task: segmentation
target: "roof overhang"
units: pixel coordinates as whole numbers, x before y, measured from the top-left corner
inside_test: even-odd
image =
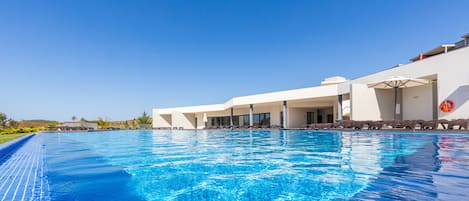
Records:
[[[153,111],[161,115],[168,115],[174,112],[189,113],[195,113],[210,112],[223,111],[233,107],[246,106],[253,104],[258,104],[273,103],[287,101],[303,100],[315,98],[334,96],[338,96],[338,84],[334,85],[330,85],[298,89],[281,91],[277,92],[267,93],[247,96],[237,97],[233,98],[222,104],[206,105],[183,107],[157,109]]]

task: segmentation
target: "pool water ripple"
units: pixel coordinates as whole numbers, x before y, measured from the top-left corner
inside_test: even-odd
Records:
[[[93,198],[97,200],[123,200],[131,198],[145,200],[334,200],[391,199],[442,200],[463,199],[469,195],[465,191],[469,186],[469,135],[455,135],[335,132],[299,131],[240,131],[123,131],[80,133],[63,133],[47,134],[42,136],[47,143],[46,155],[52,198],[69,198],[67,192],[74,195],[73,199]],[[75,196],[77,190],[82,193]]]

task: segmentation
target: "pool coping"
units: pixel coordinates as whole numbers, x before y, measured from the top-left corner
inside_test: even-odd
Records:
[[[13,146],[15,146],[19,144],[20,143],[24,142],[28,140],[37,134],[38,133],[32,133],[27,135],[26,135],[16,139],[0,144],[0,153],[1,155],[5,154],[2,152],[4,152]]]

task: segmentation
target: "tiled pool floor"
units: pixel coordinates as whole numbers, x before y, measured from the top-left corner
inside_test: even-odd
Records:
[[[366,133],[310,131],[113,131],[86,133],[45,133],[23,138],[14,146],[0,145],[0,201],[33,200],[133,200],[321,200],[467,200],[469,181],[469,135],[420,133]]]
[[[48,200],[48,185],[47,181],[44,177],[44,149],[42,145],[42,138],[33,136],[22,146],[12,154],[8,152],[1,157],[9,157],[8,159],[0,162],[0,201],[25,200]]]

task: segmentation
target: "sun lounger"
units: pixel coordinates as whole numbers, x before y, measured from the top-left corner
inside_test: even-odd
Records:
[[[459,130],[463,130],[461,129],[467,130],[469,126],[469,119],[458,119],[456,120],[448,121],[448,127],[446,128],[451,129],[455,129],[456,126]]]
[[[462,130],[460,129],[468,130],[469,126],[469,119],[466,119],[462,120],[460,124],[460,128],[458,129]]]
[[[364,127],[368,125],[369,124],[365,121],[353,121],[352,124],[352,128],[356,130],[360,130],[364,128]]]
[[[449,124],[449,121],[444,119],[440,119],[442,120],[433,120],[425,121],[421,123],[423,129],[430,129],[434,130],[438,129],[440,125],[444,128],[442,129],[446,129],[446,128],[445,124]]]
[[[414,130],[418,128],[418,127],[421,123],[419,121],[415,120],[403,120],[405,121],[400,121],[400,128],[411,130]]]
[[[352,121],[348,120],[341,120],[343,121],[332,123],[330,126],[330,128],[335,129],[346,129],[354,127],[352,125]]]
[[[333,122],[331,128],[334,129],[341,129],[342,128],[342,124],[339,122],[335,122],[334,124]]]
[[[452,130],[457,128],[458,130],[460,126],[461,119],[456,119],[458,120],[452,120],[448,122],[448,124],[447,129]]]
[[[385,124],[384,121],[370,121],[368,127],[369,130],[378,130],[382,129]]]
[[[332,127],[332,123],[320,123],[322,124],[318,124],[321,130],[322,129],[330,129]]]
[[[318,124],[312,123],[314,124],[310,124],[310,128],[315,130],[319,129],[317,125]]]
[[[394,120],[387,122],[387,125],[392,127],[394,129],[406,129],[413,130],[417,128],[417,122],[413,120]]]
[[[428,121],[424,121],[422,124],[422,129],[437,129],[439,124],[437,120],[430,120]]]
[[[389,121],[389,123],[387,125],[391,126],[393,129],[404,128],[403,121],[397,120],[391,120],[393,121]]]

